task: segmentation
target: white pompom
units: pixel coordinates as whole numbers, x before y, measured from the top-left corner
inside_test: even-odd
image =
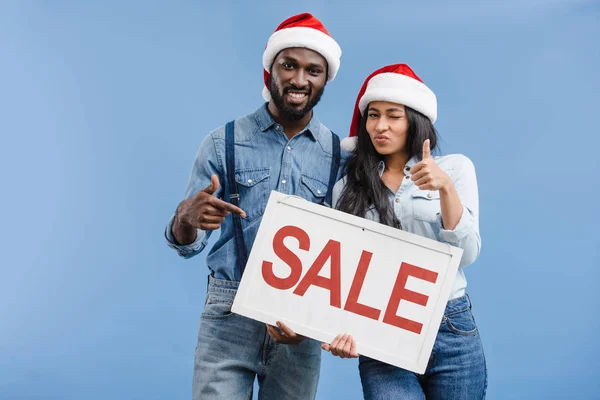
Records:
[[[271,100],[270,91],[264,86],[262,92],[262,96],[265,100],[265,101],[269,102]]]
[[[357,138],[356,136],[352,136],[354,137],[349,137],[342,139],[340,145],[343,150],[347,152],[352,152],[356,146]]]

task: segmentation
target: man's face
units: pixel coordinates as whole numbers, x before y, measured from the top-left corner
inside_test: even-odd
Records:
[[[303,48],[289,48],[281,51],[274,60],[270,73],[269,88],[272,100],[274,104],[284,118],[291,121],[297,121],[303,118],[319,101],[323,93],[327,78],[327,63],[324,57],[314,51]]]

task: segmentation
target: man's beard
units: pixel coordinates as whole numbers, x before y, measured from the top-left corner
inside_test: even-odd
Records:
[[[298,121],[305,117],[307,113],[311,111],[319,102],[324,91],[325,86],[311,98],[312,91],[308,93],[309,100],[307,104],[304,108],[300,109],[285,105],[284,102],[283,97],[288,90],[302,90],[293,85],[288,86],[285,90],[278,86],[276,82],[272,79],[272,74],[269,78],[269,89],[272,101],[281,114],[286,120],[293,121]]]

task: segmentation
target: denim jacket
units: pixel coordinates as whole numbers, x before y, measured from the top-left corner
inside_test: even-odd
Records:
[[[403,230],[453,245],[464,250],[450,298],[450,300],[464,295],[467,283],[463,268],[473,263],[479,256],[481,245],[481,240],[479,230],[479,212],[478,189],[474,166],[470,159],[463,155],[455,154],[441,157],[434,157],[440,168],[450,176],[463,205],[463,211],[461,219],[453,230],[444,229],[442,222],[439,191],[420,190],[410,178],[410,168],[419,161],[415,157],[411,158],[405,166],[405,178],[396,194],[389,190],[389,200],[400,223]],[[346,176],[334,186],[332,204],[336,207],[346,181]],[[375,221],[379,221],[377,210],[373,207],[368,210],[364,217]],[[384,163],[380,162],[379,175],[383,175]]]
[[[309,201],[322,204],[326,198],[332,159],[332,133],[314,115],[305,129],[290,140],[286,136],[282,127],[274,121],[268,111],[266,103],[253,113],[235,120],[235,176],[240,196],[240,208],[244,210],[247,217],[241,221],[246,246],[249,253],[255,238],[270,192],[274,190],[287,194],[300,196]],[[219,177],[220,186],[215,195],[223,200],[223,186],[226,181],[225,148],[225,125],[210,132],[200,145],[190,176],[185,193],[185,199],[189,198],[210,184],[212,173]],[[229,215],[221,226],[219,238],[211,249],[207,257],[207,265],[217,279],[234,280],[239,279],[240,274],[237,270],[237,259],[232,216]],[[197,239],[189,245],[177,245],[171,231],[174,215],[167,225],[165,233],[167,244],[174,249],[184,258],[189,258],[201,252],[204,248],[212,231],[197,230]]]

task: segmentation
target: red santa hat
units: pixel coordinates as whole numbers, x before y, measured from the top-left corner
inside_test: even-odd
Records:
[[[386,101],[401,104],[420,112],[426,116],[434,123],[437,118],[437,100],[435,95],[412,70],[407,64],[395,64],[380,68],[368,76],[361,88],[356,101],[348,139],[344,138],[341,143],[341,147],[348,152],[353,150],[356,144],[357,136],[362,116],[367,106],[374,101]]]
[[[269,72],[276,56],[281,51],[287,48],[298,47],[310,49],[322,55],[326,60],[328,64],[328,81],[333,80],[336,75],[340,65],[341,49],[338,44],[331,36],[320,21],[309,13],[303,13],[291,17],[281,23],[269,39],[263,54],[263,62],[265,87],[263,90],[263,96],[268,102],[270,99],[270,94],[268,88]]]

